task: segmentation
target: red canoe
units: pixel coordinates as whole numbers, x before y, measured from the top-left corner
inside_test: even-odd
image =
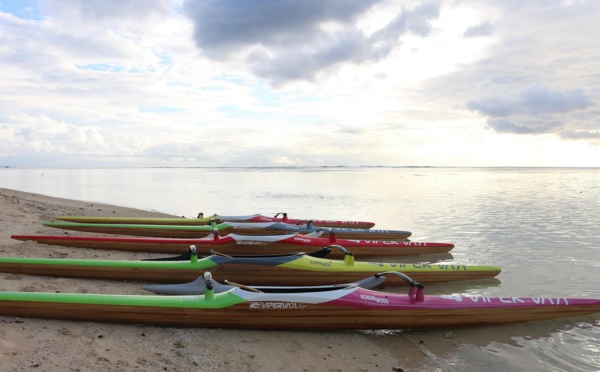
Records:
[[[337,239],[334,233],[325,238],[310,234],[306,235],[300,234],[249,236],[230,234],[223,236],[214,233],[202,238],[176,238],[93,236],[66,236],[12,235],[12,239],[24,241],[35,241],[42,244],[87,248],[163,253],[183,253],[192,245],[196,245],[199,254],[208,254],[212,250],[227,254],[256,254],[291,253],[303,250],[319,249],[333,244],[340,245],[362,257],[413,255],[435,253],[446,253],[454,248],[454,244],[445,243],[407,241],[388,241]],[[343,255],[336,250],[331,255],[340,257]]]

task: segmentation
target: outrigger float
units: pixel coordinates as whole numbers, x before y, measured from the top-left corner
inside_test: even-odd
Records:
[[[205,291],[202,295],[122,295],[25,292],[0,292],[0,315],[9,316],[144,324],[214,328],[313,330],[415,329],[422,328],[459,327],[511,323],[595,314],[600,313],[600,299],[559,298],[551,297],[475,297],[455,295],[447,296],[424,296],[424,285],[398,272],[384,272],[375,275],[379,278],[391,275],[402,277],[410,286],[408,294],[395,294],[365,289],[355,282],[342,286],[314,287],[269,287],[255,288],[225,282],[222,292],[215,291],[215,284],[209,272],[203,275]]]
[[[109,224],[62,222],[45,222],[44,226],[69,230],[98,233],[138,236],[189,238],[195,238],[200,237],[217,229],[220,234],[238,233],[248,235],[265,235],[299,233],[304,234],[321,231],[326,232],[334,232],[339,238],[354,239],[393,240],[405,240],[411,235],[410,231],[348,228],[329,228],[314,226],[310,221],[305,225],[297,225],[278,222],[254,223],[233,222],[213,223],[203,226],[169,225],[134,224]]]
[[[199,254],[209,254],[211,249],[228,254],[255,254],[292,253],[300,251],[323,248],[332,245],[341,245],[362,257],[398,256],[438,253],[448,253],[454,248],[454,244],[446,243],[407,241],[393,241],[338,239],[335,233],[331,233],[325,238],[321,237],[321,231],[304,235],[296,233],[283,235],[246,235],[230,234],[223,237],[216,231],[202,238],[171,238],[139,237],[42,235],[11,235],[12,239],[23,241],[35,241],[41,244],[86,248],[129,251],[180,254],[186,251],[190,245],[196,245]],[[344,256],[341,252],[335,251],[330,256],[335,257]]]
[[[204,271],[208,270],[230,280],[237,281],[251,280],[254,284],[265,285],[317,285],[345,283],[361,279],[365,276],[383,271],[399,270],[410,275],[416,280],[427,283],[490,278],[497,276],[501,272],[501,268],[495,266],[473,265],[464,265],[451,263],[433,264],[423,264],[364,262],[355,261],[353,253],[340,246],[330,246],[309,254],[301,253],[274,255],[225,255],[221,253],[214,253],[207,257],[198,257],[195,246],[191,246],[188,252],[181,256],[140,261],[116,260],[34,258],[0,257],[0,272],[37,275],[118,280],[129,280],[180,283],[195,279]],[[324,259],[332,250],[338,250],[344,254],[344,260]],[[404,281],[393,281],[390,283],[399,284]]]
[[[347,227],[364,229],[368,229],[375,226],[375,222],[359,221],[329,220],[317,219],[301,219],[289,218],[287,213],[278,213],[273,217],[257,214],[237,216],[231,216],[214,214],[205,218],[203,213],[199,213],[197,218],[192,218],[176,217],[172,218],[156,217],[117,217],[71,216],[57,216],[56,219],[62,221],[82,223],[139,224],[180,225],[210,225],[212,219],[217,223],[226,222],[281,222],[291,224],[304,225],[310,221],[316,226],[325,227]]]

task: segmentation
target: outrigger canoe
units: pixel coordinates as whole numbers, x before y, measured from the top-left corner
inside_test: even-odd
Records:
[[[224,255],[220,253],[214,253],[206,257],[198,257],[195,245],[186,254],[175,257],[139,261],[119,260],[69,259],[0,257],[0,272],[53,276],[118,280],[130,280],[179,283],[195,279],[204,271],[209,270],[229,280],[238,281],[252,280],[254,284],[267,285],[275,284],[286,285],[319,285],[351,282],[372,274],[384,271],[398,270],[410,275],[416,280],[423,282],[438,282],[490,278],[499,274],[501,269],[495,266],[473,265],[466,265],[451,263],[430,264],[424,263],[412,264],[404,263],[356,262],[353,253],[340,246],[331,246],[309,254],[301,253],[274,255]],[[325,259],[332,249],[341,251],[344,255],[344,260]],[[392,283],[403,283],[396,281]]]
[[[375,226],[375,222],[359,221],[329,220],[315,219],[301,219],[289,218],[287,213],[278,213],[273,217],[257,214],[238,216],[231,216],[214,214],[205,218],[203,213],[199,213],[197,218],[174,217],[174,218],[115,217],[81,216],[57,216],[56,219],[63,221],[83,223],[103,223],[126,224],[147,224],[170,225],[210,225],[211,219],[214,219],[217,223],[226,222],[281,222],[285,223],[303,225],[310,221],[316,226],[325,227],[348,227],[364,229],[368,229]]]
[[[541,297],[530,298],[511,296],[502,297],[438,296],[424,296],[424,285],[405,278],[410,285],[409,294],[395,294],[366,289],[354,283],[345,286],[296,288],[281,287],[256,289],[244,286],[237,286],[229,282],[229,288],[223,292],[215,293],[211,276],[204,273],[205,289],[204,295],[177,295],[171,296],[17,292],[0,292],[0,315],[10,316],[145,324],[215,328],[312,330],[338,330],[442,328],[511,323],[600,313],[600,299]]]
[[[202,226],[168,225],[128,224],[107,224],[60,222],[45,222],[44,225],[50,227],[77,231],[123,235],[161,237],[190,238],[196,238],[211,232],[216,228],[220,234],[238,233],[248,235],[270,235],[296,233],[305,234],[321,231],[326,232],[334,232],[339,238],[354,239],[395,240],[406,240],[412,232],[397,230],[363,229],[353,228],[327,228],[314,226],[311,222],[305,225],[296,225],[277,222],[257,223],[249,223],[227,222]]]
[[[24,241],[35,241],[42,244],[87,248],[160,253],[168,253],[179,254],[186,251],[190,245],[195,245],[200,254],[208,254],[211,249],[228,254],[255,254],[288,253],[322,248],[333,244],[340,245],[362,257],[398,256],[437,253],[447,253],[453,249],[454,245],[450,243],[407,241],[356,240],[348,239],[338,239],[336,235],[332,233],[327,238],[319,237],[320,233],[276,235],[252,236],[233,234],[221,236],[217,231],[202,238],[195,239],[187,238],[124,237],[102,236],[65,236],[43,235],[11,235],[12,239]],[[337,251],[332,253],[332,257],[341,256]]]

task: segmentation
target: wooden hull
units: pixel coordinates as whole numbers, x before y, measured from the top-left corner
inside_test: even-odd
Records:
[[[331,306],[327,304],[303,304],[296,307],[281,308],[283,303],[261,303],[254,308],[246,302],[223,308],[210,309],[206,308],[145,306],[109,305],[86,303],[79,304],[41,301],[5,301],[0,299],[0,315],[71,320],[100,321],[170,326],[182,326],[212,328],[314,330],[408,329],[462,327],[511,323],[576,316],[597,313],[600,309],[600,305],[577,305],[565,307],[553,306],[526,306],[510,308],[466,308],[426,309],[416,306],[412,309],[408,307],[399,311],[359,308],[347,306]]]
[[[256,214],[245,216],[224,216],[214,215],[209,217],[187,218],[182,217],[168,218],[124,217],[75,216],[57,216],[56,220],[81,223],[140,224],[171,225],[179,225],[198,226],[209,225],[212,218],[217,223],[230,221],[245,222],[282,222],[286,223],[304,225],[310,220],[315,226],[326,227],[338,227],[343,228],[348,227],[364,229],[369,229],[375,226],[375,222],[313,219],[295,219],[286,217],[280,218]]]
[[[449,253],[455,245],[448,243],[401,241],[356,240],[317,238],[298,235],[278,241],[243,240],[225,239],[226,237],[214,239],[141,238],[129,237],[100,237],[58,236],[14,235],[10,238],[23,241],[35,241],[41,244],[86,248],[144,252],[180,254],[188,250],[191,245],[195,245],[199,254],[208,254],[211,249],[225,254],[258,254],[293,253],[302,250],[317,250],[333,244],[338,244],[351,251],[358,257],[368,257],[399,256],[438,253]],[[341,252],[333,250],[330,257],[343,257]]]
[[[365,269],[354,271],[350,268],[346,271],[334,270],[315,270],[245,264],[221,264],[210,269],[216,276],[235,282],[250,282],[255,285],[322,285],[348,283],[357,281],[367,276],[394,269],[403,272],[418,282],[427,283],[482,279],[495,277],[501,272],[500,268],[487,266],[441,265],[446,269],[439,270],[437,265],[407,264],[382,264],[373,266],[371,270]],[[142,281],[166,283],[179,283],[192,281],[198,278],[206,270],[195,268],[183,269],[132,267],[116,267],[81,265],[48,264],[0,262],[0,272],[20,274],[99,279]],[[385,285],[406,285],[405,281],[391,281]]]
[[[201,238],[214,230],[208,226],[154,225],[108,224],[46,222],[45,226],[75,231],[108,234],[135,236],[179,238]],[[316,228],[305,228],[295,225],[289,225],[285,230],[283,224],[273,224],[273,226],[258,226],[261,224],[243,223],[230,226],[226,224],[217,225],[220,235],[232,234],[251,235],[277,235],[293,233],[308,234],[320,230]],[[325,229],[325,231],[334,231],[337,238],[348,239],[383,240],[392,241],[405,240],[409,238],[412,233],[407,231],[348,228]]]

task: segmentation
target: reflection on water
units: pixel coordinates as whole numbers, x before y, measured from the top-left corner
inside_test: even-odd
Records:
[[[509,361],[511,365],[518,365],[522,360],[533,359],[538,363],[527,370],[542,371],[591,371],[598,370],[600,363],[600,322],[595,321],[595,327],[593,317],[587,317],[574,318],[570,321],[556,320],[529,323],[516,329],[510,338],[501,339],[496,337],[482,349],[488,351],[496,358]],[[471,365],[470,361],[465,361],[458,352],[454,357],[455,362],[464,366]],[[582,319],[580,322],[575,319]]]
[[[430,330],[389,330],[369,331],[363,332],[373,343],[387,346],[396,351],[399,360],[407,360],[396,345],[404,345],[403,341],[408,341],[420,352],[428,356],[431,362],[426,370],[439,371],[532,371],[536,372],[555,371],[597,371],[600,364],[600,322],[592,316],[533,322],[500,326],[486,326],[456,329]],[[420,369],[419,366],[403,365],[407,370]]]
[[[0,169],[0,187],[10,188],[67,198],[114,204],[190,217],[198,213],[232,215],[289,213],[290,217],[302,218],[371,220],[377,222],[376,228],[408,230],[413,232],[412,241],[454,242],[455,247],[448,256],[418,256],[411,258],[380,258],[376,261],[447,262],[500,266],[503,272],[494,280],[427,285],[427,294],[465,293],[471,295],[531,297],[546,295],[560,297],[600,297],[600,169],[478,168],[336,168],[218,169],[186,168],[102,169]],[[552,370],[578,371],[600,370],[598,318],[592,317],[582,321],[585,326],[565,320],[554,322],[534,322],[521,325],[454,330],[448,339],[443,331],[401,332],[386,336],[383,342],[390,343],[396,337],[411,340],[425,353],[435,353],[451,370],[484,369],[493,371]]]

